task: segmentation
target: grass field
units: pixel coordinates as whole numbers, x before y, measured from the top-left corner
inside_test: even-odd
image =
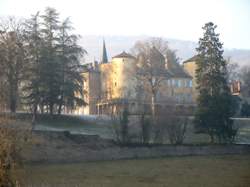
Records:
[[[250,155],[229,155],[225,156],[206,156],[172,157],[158,159],[136,160],[104,161],[73,164],[48,164],[26,165],[24,168],[25,171],[18,170],[18,176],[24,180],[23,182],[25,187],[53,187],[57,186],[64,187],[100,187],[121,187],[125,186],[134,187],[159,187],[167,186],[172,187],[250,187]]]
[[[81,134],[98,135],[103,138],[110,139],[116,138],[115,137],[113,125],[107,117],[103,116],[92,116],[70,115],[60,115],[62,116],[56,115],[52,116],[46,114],[38,116],[37,123],[35,129],[37,130],[60,131],[69,131],[74,134]],[[238,135],[236,139],[236,143],[250,144],[250,119],[237,118],[239,119],[235,119],[235,125],[239,128]],[[209,143],[209,136],[204,134],[195,134],[192,122],[188,126],[184,143],[189,144],[196,144]],[[16,118],[20,121],[31,121],[31,115],[26,113],[19,113]],[[134,132],[134,130],[129,129]]]
[[[103,138],[111,139],[115,137],[114,130],[111,123],[108,119],[102,118],[87,118],[87,116],[55,116],[52,118],[48,116],[43,116],[43,118],[39,118],[36,128],[38,130],[64,131],[66,130],[72,133],[81,134],[85,134],[98,135]],[[238,135],[236,139],[236,143],[245,143],[250,144],[250,119],[238,119],[234,121],[236,125],[239,128]],[[197,144],[205,143],[209,143],[210,140],[208,135],[202,134],[195,134],[193,125],[189,124],[187,128],[186,136],[184,142],[188,144],[199,143]]]

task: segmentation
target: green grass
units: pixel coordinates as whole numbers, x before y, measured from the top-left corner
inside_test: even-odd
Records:
[[[144,187],[151,186],[156,187],[161,186],[180,187],[184,186],[197,187],[250,187],[250,155],[229,155],[225,156],[206,156],[172,157],[157,159],[135,160],[106,161],[71,164],[50,164],[26,165],[24,168],[25,171],[18,170],[18,177],[23,179],[24,186],[33,186],[40,187],[44,186],[48,187],[53,186],[58,186],[62,187],[67,186],[106,187],[120,187],[124,186],[133,187]]]

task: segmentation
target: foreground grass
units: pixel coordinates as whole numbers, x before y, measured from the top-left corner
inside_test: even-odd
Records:
[[[84,186],[88,187],[97,186],[105,186],[109,187],[126,186],[132,187],[163,186],[177,187],[181,186],[200,187],[250,187],[250,155],[228,155],[226,156],[200,156],[178,157],[171,157],[159,159],[133,160],[108,161],[83,163],[73,164],[27,165],[24,167],[24,171],[19,170],[17,173],[19,179],[23,179],[24,186],[34,186],[38,187],[45,186],[58,186],[62,187],[67,186]]]

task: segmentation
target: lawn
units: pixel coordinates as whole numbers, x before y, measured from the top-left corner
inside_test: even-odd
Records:
[[[106,161],[93,162],[70,164],[40,164],[26,165],[23,170],[18,170],[17,175],[23,180],[24,186],[31,187],[48,187],[53,186],[68,187],[83,187],[81,186],[92,187],[98,186],[107,187],[120,187],[124,186],[135,187],[144,187],[151,186],[155,187],[160,186],[180,187],[184,186],[197,187],[250,187],[250,155],[227,155],[225,156],[199,156],[177,157],[170,157],[158,159],[132,160]]]
[[[71,115],[60,115],[62,116],[56,115],[52,116],[45,114],[38,116],[37,123],[35,129],[38,130],[61,131],[69,131],[74,134],[83,134],[98,135],[103,138],[110,139],[115,137],[113,124],[108,117],[102,116],[93,116]],[[238,135],[236,139],[236,143],[243,143],[250,144],[250,119],[245,118],[238,118],[233,121],[235,121],[235,125],[239,128]],[[209,136],[204,134],[194,134],[194,127],[191,122],[188,126],[184,143],[191,144],[196,143],[200,144],[209,142]],[[19,120],[20,121],[31,120],[30,114],[21,113],[17,115]]]
[[[88,116],[79,116],[75,115],[75,116],[66,115],[50,117],[45,115],[37,121],[36,130],[66,131],[65,130],[69,131],[74,134],[83,134],[98,135],[103,138],[111,139],[115,137],[114,130],[112,122],[107,118],[102,117],[98,117],[88,118]],[[243,119],[237,118],[239,119],[235,119],[235,125],[239,128],[238,135],[236,139],[236,143],[245,143],[250,144],[250,119]],[[198,134],[194,133],[194,126],[191,122],[187,127],[187,131],[185,137],[184,143],[191,144],[195,143],[196,144],[207,143],[211,142],[209,136],[205,134]]]

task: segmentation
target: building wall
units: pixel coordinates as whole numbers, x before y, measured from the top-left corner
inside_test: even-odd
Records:
[[[101,86],[100,73],[99,71],[94,71],[91,73],[89,73],[89,83],[88,81],[89,89],[89,97],[88,101],[89,105],[89,114],[95,114],[97,113],[97,109],[96,104],[99,100],[101,95],[101,89],[100,91]]]
[[[96,105],[100,98],[101,94],[100,90],[101,86],[100,79],[100,72],[96,70],[90,70],[90,71],[82,73],[83,79],[84,77],[83,84],[83,88],[85,93],[83,98],[84,100],[87,104],[86,106],[77,107],[74,111],[75,114],[83,114],[87,115],[92,114],[96,114],[98,113]]]
[[[190,74],[193,78],[192,79],[192,92],[193,100],[196,101],[198,94],[198,92],[196,88],[197,87],[196,80],[196,76],[195,78],[196,73],[195,73],[197,66],[195,61],[191,61],[189,62],[185,62],[183,65],[184,70]]]
[[[135,63],[134,59],[130,58],[113,58],[111,62],[106,64],[100,64],[101,78],[101,92],[103,95],[102,100],[118,99],[125,98],[133,98],[135,97],[135,93],[134,89],[135,85],[135,80],[133,75],[134,71],[133,67]]]
[[[105,114],[118,111],[122,109],[126,105],[129,109],[130,112],[136,114],[141,112],[139,111],[146,111],[150,112],[150,106],[151,100],[150,93],[145,92],[143,93],[138,92],[137,80],[135,77],[135,70],[136,62],[134,58],[113,58],[111,62],[99,64],[98,70],[93,71],[93,70],[83,73],[84,79],[85,77],[84,88],[86,92],[84,100],[89,104],[87,106],[79,108],[77,111],[78,114]],[[156,101],[156,105],[164,108],[165,107],[171,105],[186,104],[188,105],[193,104],[193,99],[192,95],[193,93],[192,82],[193,82],[191,78],[181,78],[175,77],[168,80],[163,81],[157,95]],[[188,66],[188,70],[193,68]]]

